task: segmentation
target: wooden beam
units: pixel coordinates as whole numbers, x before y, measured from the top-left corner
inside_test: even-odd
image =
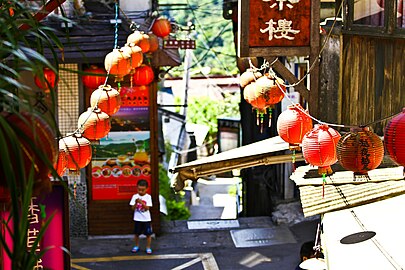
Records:
[[[273,63],[273,67],[276,72],[277,72],[286,80],[291,84],[298,82],[298,80],[295,76],[290,70],[286,68],[284,64],[279,61],[278,59],[273,58],[271,59],[266,59],[271,63]],[[301,83],[294,87],[296,91],[298,91],[302,97],[308,101],[309,95],[309,91],[306,87],[303,81]]]
[[[43,19],[50,13],[66,1],[67,0],[50,0],[33,16],[35,20],[40,21]],[[23,24],[18,28],[21,30],[27,30],[31,28],[31,26],[27,24]]]
[[[312,70],[310,70],[310,79],[309,104],[309,112],[313,117],[318,118],[319,116],[319,99],[320,71],[319,67],[320,39],[319,29],[320,17],[320,4],[319,0],[311,0],[311,39],[310,43],[311,50],[309,58],[309,65]]]

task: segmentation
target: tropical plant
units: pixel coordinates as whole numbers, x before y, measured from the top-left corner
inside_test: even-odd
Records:
[[[44,179],[42,175],[48,176],[48,170],[55,178],[59,177],[53,167],[54,157],[46,154],[39,140],[42,131],[35,119],[40,119],[52,132],[55,136],[59,135],[55,119],[55,90],[47,83],[51,87],[49,95],[39,95],[32,90],[28,83],[22,79],[22,74],[29,72],[43,80],[44,78],[43,68],[46,67],[58,74],[56,53],[53,48],[63,48],[52,29],[41,24],[35,19],[34,15],[39,12],[38,8],[31,6],[30,1],[9,0],[1,1],[0,8],[0,77],[0,163],[1,180],[0,182],[2,202],[1,222],[2,230],[0,237],[1,247],[10,259],[12,269],[33,269],[46,250],[36,251],[43,235],[52,217],[48,217],[42,224],[35,240],[30,245],[30,249],[27,250],[28,232],[30,221],[29,205],[33,196],[43,196],[49,189],[50,185],[49,178]],[[43,55],[45,50],[49,50],[54,57],[53,61],[48,61]],[[44,164],[46,172],[40,171],[39,163]],[[5,234],[10,236],[12,244],[7,243]],[[50,141],[46,144],[54,144],[57,151],[56,141]]]
[[[185,204],[183,197],[180,193],[175,193],[171,187],[169,182],[170,180],[167,174],[167,171],[162,164],[159,164],[159,192],[166,200],[166,204],[168,213],[165,219],[168,220],[187,220],[191,215],[189,210]]]

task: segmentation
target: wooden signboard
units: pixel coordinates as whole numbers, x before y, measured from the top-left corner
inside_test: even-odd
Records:
[[[238,57],[258,57],[281,56],[288,56],[311,55],[311,47],[319,47],[319,0],[240,0],[239,3],[238,52]]]

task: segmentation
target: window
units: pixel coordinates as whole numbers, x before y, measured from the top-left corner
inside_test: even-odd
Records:
[[[379,36],[392,36],[405,38],[405,17],[404,13],[405,7],[405,0],[348,0],[344,2],[344,9],[345,29],[351,32],[362,34],[367,34]]]

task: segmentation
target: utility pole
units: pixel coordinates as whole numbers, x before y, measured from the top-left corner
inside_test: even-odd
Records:
[[[185,116],[185,120],[181,127],[179,137],[177,143],[177,149],[178,151],[182,150],[182,146],[183,146],[186,139],[187,134],[186,129],[187,114],[188,98],[188,92],[190,76],[190,70],[192,59],[192,52],[190,48],[185,49],[184,68],[183,78],[184,92],[184,96],[180,113]],[[193,22],[188,22],[186,30],[187,34],[186,38],[190,40],[190,34],[195,28]],[[179,152],[176,152],[174,163],[177,165],[180,154]]]

